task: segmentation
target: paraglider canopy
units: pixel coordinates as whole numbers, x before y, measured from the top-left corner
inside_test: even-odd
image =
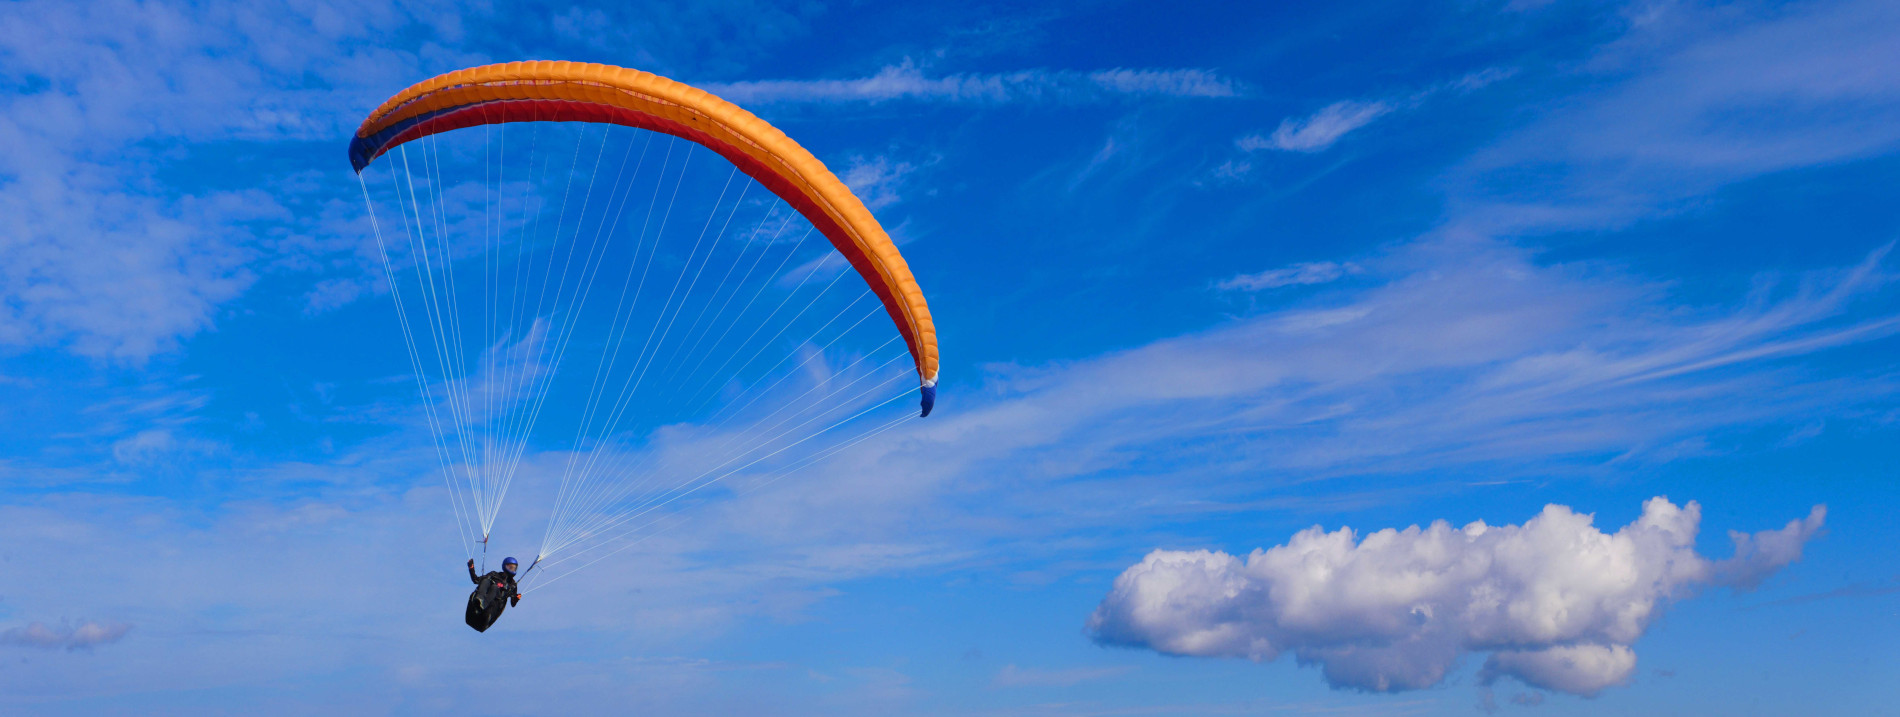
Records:
[[[642,128],[687,139],[715,151],[803,214],[866,279],[907,341],[921,381],[921,415],[928,416],[934,404],[938,367],[936,332],[925,300],[903,257],[864,204],[817,159],[781,131],[743,109],[705,91],[650,73],[601,64],[560,61],[527,61],[489,65],[448,73],[412,86],[383,103],[363,122],[349,148],[351,164],[359,173],[375,159],[400,144],[437,133],[486,124],[539,121],[599,122]]]

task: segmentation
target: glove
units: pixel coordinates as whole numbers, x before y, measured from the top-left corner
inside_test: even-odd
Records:
[[[472,558],[467,561],[467,566],[472,569],[475,561]]]

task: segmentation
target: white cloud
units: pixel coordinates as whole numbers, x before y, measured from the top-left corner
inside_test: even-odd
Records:
[[[212,442],[177,437],[170,429],[156,428],[141,431],[113,443],[111,447],[113,458],[120,463],[132,466],[147,466],[170,460],[182,455],[204,455],[216,452],[221,446]]]
[[[911,177],[917,172],[935,163],[935,158],[919,163],[894,159],[884,155],[870,156],[853,155],[848,158],[839,178],[873,213],[900,204]],[[812,281],[822,282],[835,278],[849,267],[849,263],[837,252],[827,251],[782,273],[776,281],[780,286],[788,288]],[[904,224],[886,224],[885,228],[899,245],[905,244]]]
[[[1455,221],[1497,233],[1619,227],[1643,217],[1684,207],[1722,186],[1779,171],[1847,162],[1900,149],[1900,74],[1883,70],[1900,65],[1900,6],[1877,0],[1800,5],[1761,21],[1737,23],[1718,9],[1672,4],[1649,21],[1632,23],[1625,37],[1605,45],[1579,69],[1585,91],[1553,101],[1528,124],[1476,154],[1450,174]]]
[[[1685,306],[1606,267],[1535,264],[1520,249],[1491,243],[1438,241],[1353,260],[1369,279],[1332,296],[1124,351],[1051,366],[994,369],[986,391],[947,392],[939,414],[913,421],[796,476],[694,509],[690,523],[532,596],[505,629],[527,633],[570,631],[682,639],[734,629],[747,617],[791,620],[836,593],[827,586],[859,577],[1073,555],[1077,525],[1110,524],[1142,530],[1176,517],[1247,508],[1272,481],[1483,464],[1488,478],[1527,460],[1543,471],[1581,453],[1589,464],[1651,441],[1839,412],[1895,389],[1879,381],[1815,382],[1762,359],[1761,347],[1799,343],[1852,326],[1850,309],[1888,285],[1876,264],[1806,276],[1792,296],[1765,294],[1734,305]],[[349,449],[331,465],[282,465],[240,472],[223,504],[61,495],[0,507],[0,543],[41,545],[17,569],[56,577],[37,593],[8,597],[20,614],[111,614],[140,625],[180,625],[179,640],[126,642],[98,656],[125,660],[116,674],[162,703],[178,692],[218,687],[238,653],[261,679],[364,662],[352,638],[368,635],[422,645],[416,652],[374,656],[372,668],[396,674],[421,654],[450,654],[455,605],[442,594],[461,564],[431,443],[405,401],[413,432]],[[497,546],[532,541],[555,488],[526,482],[560,472],[564,453],[530,453]],[[89,696],[97,677],[37,665],[0,674],[0,692]],[[617,662],[569,663],[558,673],[587,683],[562,694],[572,705],[610,699],[592,685],[654,679]],[[310,565],[364,566],[345,605],[299,588]],[[474,662],[431,665],[417,692],[463,700]],[[109,589],[171,578],[179,574],[214,576],[153,597]],[[241,495],[288,481],[322,486],[315,497],[287,503],[273,490],[254,503]],[[547,675],[548,654],[535,647],[512,657],[523,674]],[[1754,535],[1755,552],[1786,555],[1785,541]],[[692,701],[721,689],[661,691]],[[1209,460],[1239,479],[1195,472]],[[1327,498],[1334,505],[1382,499],[1348,494]],[[1722,576],[1774,562],[1749,558]],[[1722,372],[1698,369],[1742,354]],[[204,610],[206,605],[242,606],[236,614]],[[1208,436],[1243,436],[1223,447]]]
[[[1217,166],[1209,175],[1213,183],[1223,183],[1236,181],[1242,179],[1252,171],[1253,166],[1250,161],[1243,159],[1230,159]]]
[[[1495,67],[1469,73],[1443,85],[1427,89],[1414,97],[1422,100],[1438,92],[1448,90],[1459,93],[1472,92],[1517,75],[1517,68]]]
[[[1076,362],[1044,367],[993,366],[984,395],[940,394],[945,410],[890,441],[838,460],[836,472],[900,477],[875,482],[840,480],[838,500],[994,482],[998,466],[1011,465],[1004,506],[1041,516],[1049,505],[1071,506],[1070,518],[1139,501],[1158,511],[1204,499],[1218,506],[1262,490],[1259,482],[1225,478],[1239,472],[1306,479],[1358,475],[1419,475],[1456,466],[1483,465],[1490,479],[1513,478],[1526,464],[1589,471],[1626,452],[1641,456],[1700,437],[1715,451],[1742,450],[1727,438],[1737,428],[1808,420],[1892,397],[1897,387],[1878,376],[1836,382],[1807,380],[1783,371],[1807,353],[1890,337],[1899,329],[1878,251],[1859,265],[1779,280],[1781,291],[1713,306],[1670,301],[1666,289],[1589,264],[1537,265],[1521,248],[1475,239],[1440,239],[1354,260],[1366,279],[1352,287],[1194,333]],[[1130,455],[1140,455],[1154,470],[1125,471]],[[1213,476],[1177,464],[1221,466]]]
[[[248,681],[277,680],[315,671],[366,669],[379,676],[404,675],[405,687],[447,704],[461,704],[487,680],[480,663],[563,688],[536,699],[486,696],[516,712],[594,712],[623,700],[628,685],[645,685],[660,703],[698,703],[658,711],[685,714],[746,712],[719,697],[756,676],[713,677],[733,664],[667,657],[667,648],[615,652],[603,660],[562,640],[509,652],[500,666],[463,648],[471,634],[460,623],[460,604],[469,589],[433,453],[387,442],[330,465],[282,465],[235,475],[276,485],[256,502],[222,494],[215,508],[190,501],[77,494],[0,502],[0,544],[36,546],[9,558],[9,570],[43,576],[30,589],[6,594],[9,613],[113,615],[118,621],[0,625],[0,651],[11,645],[57,652],[76,648],[84,663],[49,655],[11,663],[0,675],[0,692],[15,700],[55,700],[83,706],[133,693],[159,713],[210,691],[247,712],[269,712],[286,697],[232,693],[234,673]],[[683,545],[705,540],[700,530],[685,530],[653,540],[654,551],[627,558],[638,570],[603,570],[531,596],[497,628],[518,635],[614,632],[630,636],[629,644],[687,644],[734,629],[741,613],[787,618],[825,595],[795,556],[712,572],[684,557]],[[276,472],[327,486],[286,501]],[[346,565],[352,578],[312,591],[311,574]],[[526,544],[529,526],[515,524],[502,529],[496,546]],[[365,642],[399,641],[415,650],[363,650]],[[819,574],[858,573],[866,566],[840,562]],[[377,695],[348,711],[373,710]]]
[[[366,280],[359,278],[331,278],[318,281],[305,294],[305,315],[317,315],[352,303],[369,289]]]
[[[993,684],[1000,687],[1064,687],[1125,674],[1134,668],[1126,666],[1054,669],[1021,668],[1014,664],[1003,666],[993,680]]]
[[[1333,103],[1308,116],[1284,118],[1271,134],[1248,134],[1235,141],[1235,145],[1243,153],[1271,150],[1306,153],[1316,153],[1329,148],[1347,134],[1357,130],[1388,114],[1418,107],[1436,95],[1449,91],[1458,94],[1470,93],[1516,74],[1515,68],[1488,68],[1466,74],[1453,81],[1433,85],[1406,95],[1374,100],[1344,100]],[[1214,171],[1215,179],[1236,179],[1251,169],[1251,164],[1231,160]]]
[[[36,621],[24,626],[11,628],[0,632],[0,644],[7,644],[45,649],[81,650],[115,642],[122,638],[132,628],[128,624],[113,622],[84,621],[77,624],[65,624],[55,627]]]
[[[1240,95],[1240,84],[1206,69],[1149,70],[1113,69],[1088,73],[1087,78],[1097,86],[1110,91],[1132,95],[1151,95],[1193,97],[1230,97]]]
[[[260,14],[217,3],[192,8],[161,4],[28,2],[11,4],[0,18],[0,82],[43,90],[0,94],[0,192],[0,327],[0,347],[62,346],[76,353],[137,363],[213,326],[220,307],[244,293],[256,279],[258,262],[271,254],[272,240],[262,226],[296,223],[295,198],[257,188],[231,189],[222,176],[199,188],[187,178],[156,182],[153,177],[200,142],[221,141],[220,154],[244,153],[244,142],[329,138],[344,134],[379,92],[416,73],[413,57],[352,41],[419,23],[445,22],[429,8],[358,8],[344,23],[327,7],[285,8],[285,12]]]
[[[1345,135],[1392,111],[1393,107],[1384,101],[1363,102],[1340,101],[1326,107],[1307,117],[1284,119],[1269,136],[1249,135],[1237,140],[1237,145],[1241,150],[1249,152],[1265,149],[1310,153],[1325,150]]]
[[[825,252],[817,257],[785,271],[775,282],[778,286],[790,289],[811,282],[825,282],[836,278],[849,268],[849,262],[836,252]]]
[[[1606,688],[1625,685],[1634,674],[1637,659],[1634,651],[1626,645],[1573,644],[1553,646],[1535,650],[1504,650],[1493,653],[1488,659],[1482,671],[1483,679],[1488,682],[1502,676],[1512,676],[1533,687],[1581,695],[1594,695]]]
[[[900,192],[909,176],[920,167],[912,162],[894,160],[885,156],[866,157],[854,155],[848,159],[845,169],[839,174],[840,180],[850,188],[870,210],[876,211],[898,203],[901,199]]]
[[[1363,269],[1355,263],[1323,261],[1297,263],[1291,266],[1250,274],[1239,275],[1218,283],[1215,288],[1223,290],[1258,291],[1280,287],[1329,283],[1350,274],[1362,273]]]
[[[1807,518],[1791,522],[1779,530],[1757,532],[1752,535],[1731,530],[1728,534],[1735,547],[1735,556],[1716,565],[1718,580],[1741,589],[1753,589],[1779,569],[1798,560],[1807,542],[1813,538],[1822,526],[1824,513],[1818,509]]]
[[[986,390],[953,393],[954,410],[908,424],[755,494],[740,476],[741,497],[696,509],[692,533],[717,535],[722,548],[749,553],[762,545],[799,547],[800,574],[834,576],[838,570],[900,570],[953,563],[987,551],[969,542],[1001,525],[1032,525],[1037,536],[1060,535],[1096,521],[1128,519],[1132,510],[1153,521],[1249,508],[1274,482],[1372,474],[1463,483],[1475,465],[1485,481],[1594,469],[1619,454],[1650,455],[1701,436],[1709,450],[1736,450],[1724,433],[1827,415],[1893,394],[1895,387],[1877,380],[1847,384],[1803,381],[1786,358],[1880,335],[1882,321],[1853,311],[1886,298],[1877,253],[1859,266],[1805,276],[1797,293],[1756,296],[1735,306],[1686,306],[1667,301],[1665,292],[1598,266],[1534,264],[1521,248],[1468,239],[1432,241],[1353,261],[1369,280],[1299,305],[1125,351],[1049,367],[993,369]],[[992,495],[969,509],[942,510],[943,496]],[[722,440],[680,425],[681,448]],[[1390,500],[1376,491],[1335,497],[1346,504]],[[904,520],[919,511],[944,511],[929,527]]]
[[[106,173],[81,167],[66,173],[22,173],[9,182],[0,176],[0,214],[11,218],[0,230],[0,337],[0,344],[23,346],[65,343],[82,355],[138,359],[169,349],[177,339],[210,327],[217,306],[239,295],[255,278],[245,264],[257,256],[252,244],[240,238],[251,221],[280,217],[277,202],[256,192],[221,192],[200,200],[189,197],[174,202],[93,189],[107,182]]]
[[[1458,528],[1440,520],[1425,528],[1385,529],[1361,537],[1348,527],[1328,533],[1318,526],[1298,533],[1288,543],[1238,557],[1221,552],[1156,550],[1121,575],[1087,624],[1098,643],[1153,649],[1164,654],[1269,661],[1292,651],[1302,664],[1318,664],[1331,685],[1381,692],[1421,689],[1440,683],[1465,653],[1488,652],[1486,680],[1508,675],[1534,687],[1588,696],[1628,681],[1636,662],[1631,646],[1671,601],[1690,596],[1700,585],[1760,579],[1791,562],[1825,519],[1823,506],[1781,530],[1736,537],[1736,557],[1713,563],[1694,552],[1701,511],[1694,501],[1681,508],[1661,497],[1646,501],[1641,518],[1609,535],[1592,526],[1592,516],[1553,504],[1521,526],[1490,526],[1480,521]],[[1752,549],[1763,544],[1789,547],[1770,550]]]
[[[1092,72],[1035,70],[996,74],[960,74],[932,77],[908,62],[885,67],[870,77],[835,80],[766,80],[707,84],[705,89],[738,104],[876,102],[899,100],[996,103],[1016,101],[1084,102],[1129,96],[1154,96],[1216,98],[1237,96],[1242,92],[1240,84],[1206,69],[1115,69]]]

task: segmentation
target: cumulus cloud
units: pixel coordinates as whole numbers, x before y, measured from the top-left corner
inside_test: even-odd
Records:
[[[1087,625],[1097,643],[1150,649],[1169,655],[1243,658],[1268,662],[1290,651],[1302,665],[1316,665],[1334,687],[1388,692],[1436,686],[1467,653],[1490,653],[1480,676],[1487,683],[1509,676],[1533,687],[1587,696],[1629,681],[1637,661],[1632,645],[1668,604],[1708,585],[1750,586],[1796,559],[1825,519],[1823,505],[1784,529],[1734,537],[1738,552],[1728,561],[1710,561],[1694,551],[1701,510],[1693,500],[1683,507],[1658,496],[1646,502],[1638,520],[1610,534],[1595,528],[1592,516],[1553,504],[1520,526],[1435,522],[1426,528],[1384,529],[1360,538],[1350,527],[1328,532],[1317,526],[1298,533],[1287,543],[1240,557],[1217,551],[1156,550],[1122,573]]]
[[[1531,686],[1574,694],[1593,695],[1608,687],[1625,684],[1634,672],[1637,656],[1627,645],[1576,644],[1551,646],[1535,650],[1510,650],[1493,653],[1487,661],[1482,672],[1482,679],[1487,683],[1501,676],[1512,676]]]
[[[1728,534],[1735,547],[1734,557],[1716,564],[1716,568],[1722,582],[1741,589],[1753,589],[1779,569],[1799,559],[1805,545],[1823,527],[1824,511],[1818,508],[1804,519],[1791,521],[1780,530],[1762,531],[1752,535],[1731,530]]]
[[[1362,267],[1350,262],[1339,263],[1327,261],[1297,263],[1286,267],[1250,274],[1239,275],[1218,283],[1216,288],[1223,290],[1257,291],[1288,286],[1321,284],[1331,282],[1350,274],[1361,273]]]
[[[869,77],[828,80],[761,80],[706,85],[709,91],[741,104],[877,102],[900,100],[953,102],[1094,101],[1127,96],[1158,96],[1215,98],[1239,96],[1242,87],[1233,80],[1204,69],[1114,69],[1090,72],[1033,70],[994,74],[959,74],[931,77],[909,62],[885,67]]]
[[[108,621],[104,622],[88,621],[55,627],[36,621],[24,626],[11,628],[0,633],[0,644],[47,649],[77,650],[90,648],[118,641],[131,629],[131,625]]]

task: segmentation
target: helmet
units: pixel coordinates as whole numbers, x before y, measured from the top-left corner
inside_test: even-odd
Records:
[[[518,561],[513,557],[508,557],[503,560],[503,566],[518,565]]]

